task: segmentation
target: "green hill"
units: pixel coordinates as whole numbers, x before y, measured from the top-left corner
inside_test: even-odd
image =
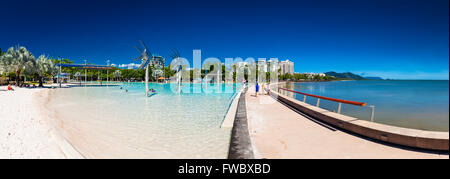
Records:
[[[349,79],[358,80],[364,80],[365,78],[359,75],[354,74],[350,72],[339,73],[332,71],[328,72],[327,72],[324,74],[331,76],[333,76],[337,78]]]

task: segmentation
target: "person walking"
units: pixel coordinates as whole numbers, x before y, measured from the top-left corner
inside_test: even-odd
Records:
[[[263,82],[261,86],[261,91],[262,95],[265,95],[265,85]]]
[[[255,96],[257,97],[259,90],[259,84],[257,82],[255,87],[256,91]]]

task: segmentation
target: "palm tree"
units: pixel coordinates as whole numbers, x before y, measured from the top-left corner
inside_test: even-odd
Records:
[[[3,51],[1,55],[0,53],[0,75],[7,72],[7,66],[6,68],[7,63],[6,65],[6,60],[2,60],[4,59]]]
[[[113,74],[114,78],[119,79],[117,78],[121,77],[121,71],[120,70],[116,70]]]
[[[49,62],[47,63],[50,63],[49,68],[46,72],[46,73],[51,75],[52,76],[52,80],[54,84],[56,81],[56,77],[59,73],[59,67],[54,64],[60,63],[60,61],[56,59],[54,59],[50,57],[49,58]]]
[[[43,87],[43,82],[44,74],[50,72],[52,72],[51,71],[53,67],[54,66],[52,60],[45,56],[46,55],[40,55],[36,61],[36,65],[35,68],[37,73],[39,77],[39,87]]]
[[[34,60],[30,60],[26,62],[23,69],[24,78],[24,82],[26,82],[27,78],[26,78],[28,74],[28,76],[32,76],[37,73],[36,65],[36,61]]]
[[[6,68],[6,71],[14,71],[15,73],[16,79],[16,85],[19,85],[19,79],[21,71],[22,71],[28,63],[29,66],[30,61],[34,61],[35,57],[24,47],[19,47],[18,49],[14,49],[14,47],[10,47],[6,53],[2,57],[2,62],[1,66],[5,66],[2,68]]]

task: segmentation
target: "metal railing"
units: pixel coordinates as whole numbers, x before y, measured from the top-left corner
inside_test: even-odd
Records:
[[[327,97],[316,95],[305,93],[297,91],[291,90],[284,88],[278,87],[278,91],[283,90],[289,92],[291,92],[295,94],[299,94],[303,95],[303,100],[302,102],[306,103],[307,96],[317,98],[316,105],[314,106],[319,107],[320,107],[320,101],[321,99],[330,101],[337,102],[338,104],[337,113],[341,114],[342,106],[342,104],[347,104],[364,107],[364,106],[368,105],[365,102],[360,102],[345,100],[334,98]],[[370,106],[366,106],[371,108],[371,112],[370,121],[374,122],[374,118],[375,106],[373,105],[369,105]]]

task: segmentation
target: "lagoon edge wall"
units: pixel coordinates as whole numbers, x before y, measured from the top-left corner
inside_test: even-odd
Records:
[[[449,151],[449,132],[445,132],[429,131],[405,128],[377,123],[339,114],[302,102],[294,98],[281,94],[274,89],[274,86],[279,84],[271,84],[269,87],[270,95],[274,98],[281,101],[310,116],[334,126],[345,130],[354,133],[377,140],[400,145],[417,148],[434,150]]]

